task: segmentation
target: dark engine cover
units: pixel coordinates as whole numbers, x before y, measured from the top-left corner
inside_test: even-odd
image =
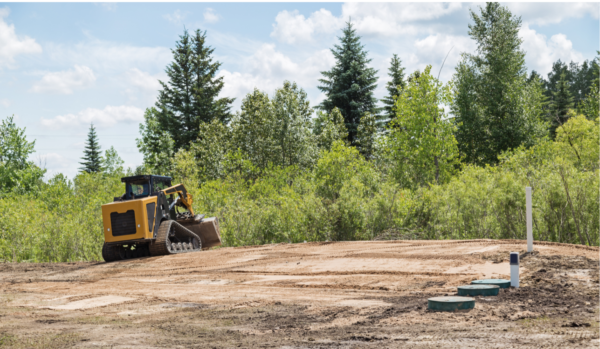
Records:
[[[115,236],[132,235],[136,233],[136,227],[135,214],[134,210],[128,210],[127,212],[123,213],[112,212],[110,215],[111,221],[112,235]]]

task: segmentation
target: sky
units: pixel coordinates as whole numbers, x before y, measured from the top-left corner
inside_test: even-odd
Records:
[[[90,124],[94,122],[103,151],[113,146],[129,168],[141,165],[143,159],[135,144],[145,109],[154,105],[160,87],[159,80],[168,81],[164,69],[172,58],[171,50],[185,29],[206,31],[208,45],[214,48],[214,59],[222,63],[219,73],[226,83],[220,95],[236,98],[232,110],[237,111],[244,96],[256,88],[271,94],[287,80],[297,82],[307,93],[313,107],[325,97],[317,88],[322,71],[328,70],[336,63],[330,50],[338,41],[344,23],[351,18],[379,76],[375,97],[384,98],[389,64],[393,54],[398,54],[408,74],[431,64],[433,72],[440,72],[440,79],[446,82],[451,79],[462,52],[474,53],[476,46],[468,35],[469,9],[478,12],[483,3],[139,3],[0,3],[0,120],[13,115],[18,127],[25,127],[28,140],[37,140],[31,159],[47,169],[46,179],[60,172],[72,178],[77,174]],[[593,59],[600,48],[599,3],[502,3],[522,19],[521,36],[528,69],[546,76],[555,60],[581,62]],[[449,51],[448,57],[442,69],[442,62]]]

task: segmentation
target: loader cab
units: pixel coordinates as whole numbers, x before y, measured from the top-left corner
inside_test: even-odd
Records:
[[[125,185],[125,194],[119,199],[124,200],[130,200],[152,196],[157,196],[160,191],[171,186],[171,177],[151,175],[140,175],[136,176],[124,177],[120,179]]]

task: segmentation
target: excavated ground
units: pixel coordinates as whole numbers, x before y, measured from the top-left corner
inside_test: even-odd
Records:
[[[110,263],[0,264],[0,347],[25,348],[414,348],[512,348],[516,347],[575,348],[599,346],[599,248],[549,243],[536,243],[534,253],[526,254],[524,241],[473,240],[469,241],[392,241],[284,244],[220,249],[173,256],[153,257]],[[455,295],[457,286],[482,278],[509,278],[508,256],[511,251],[521,251],[521,288],[502,290],[498,297],[476,297],[476,309],[452,313],[427,311],[427,299],[434,296]]]

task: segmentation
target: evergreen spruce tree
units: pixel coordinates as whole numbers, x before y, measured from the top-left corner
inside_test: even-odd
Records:
[[[206,33],[198,30],[191,37],[186,30],[172,51],[174,60],[165,70],[170,80],[166,82],[160,81],[162,88],[155,106],[158,111],[158,121],[161,129],[169,133],[175,144],[175,151],[181,148],[188,149],[191,143],[197,139],[200,123],[209,122],[215,119],[225,123],[231,118],[230,108],[234,98],[217,98],[224,85],[223,77],[215,78],[221,63],[212,60],[212,56],[214,49],[206,45]]]
[[[393,109],[395,102],[393,97],[398,96],[398,89],[403,90],[407,84],[404,80],[404,72],[405,68],[401,66],[402,62],[401,60],[395,53],[392,58],[390,68],[388,69],[389,73],[387,74],[391,77],[391,81],[388,82],[386,88],[388,92],[388,96],[387,96],[381,100],[384,105],[384,110],[386,121],[386,125],[395,115]]]
[[[586,60],[581,64],[576,62],[572,62],[568,65],[560,60],[553,63],[552,69],[548,74],[548,79],[544,81],[544,93],[549,100],[553,100],[555,94],[558,90],[558,85],[563,75],[569,86],[569,91],[573,99],[573,107],[578,108],[580,103],[584,100],[589,93],[592,85],[597,76],[594,72],[594,66],[596,66],[598,58],[591,61]]]
[[[566,78],[566,74],[562,73],[556,85],[556,91],[553,92],[553,97],[551,102],[549,115],[550,119],[550,127],[551,135],[554,139],[556,131],[556,128],[564,124],[568,118],[568,111],[573,108],[573,98],[570,91],[570,85]]]
[[[471,11],[471,17],[474,23],[469,25],[469,34],[477,44],[477,54],[463,54],[463,61],[457,65],[454,80],[454,97],[451,109],[458,127],[455,134],[461,154],[467,162],[483,165],[497,163],[499,154],[507,150],[522,146],[532,146],[548,132],[543,117],[543,90],[538,80],[534,79],[528,84],[525,63],[525,53],[521,48],[522,40],[519,36],[521,19],[512,15],[508,9],[495,2],[486,4],[479,15]]]
[[[85,145],[84,156],[80,159],[84,160],[79,164],[83,166],[79,169],[83,172],[92,173],[102,172],[102,162],[101,151],[96,132],[95,127],[91,123],[88,134],[88,138]]]
[[[319,80],[322,84],[319,89],[326,94],[326,98],[318,107],[329,114],[337,106],[344,118],[349,134],[348,138],[351,144],[355,145],[358,127],[361,117],[368,112],[374,115],[378,115],[376,106],[377,100],[373,95],[377,80],[376,70],[367,66],[372,61],[367,58],[367,54],[360,42],[360,38],[353,27],[349,21],[343,31],[343,35],[340,39],[340,45],[336,45],[331,50],[336,60],[335,66],[329,71],[322,72],[324,78]]]
[[[598,53],[598,57],[596,57],[592,63],[592,70],[594,77],[593,84],[597,86],[596,87],[600,89],[600,51],[595,51]]]

